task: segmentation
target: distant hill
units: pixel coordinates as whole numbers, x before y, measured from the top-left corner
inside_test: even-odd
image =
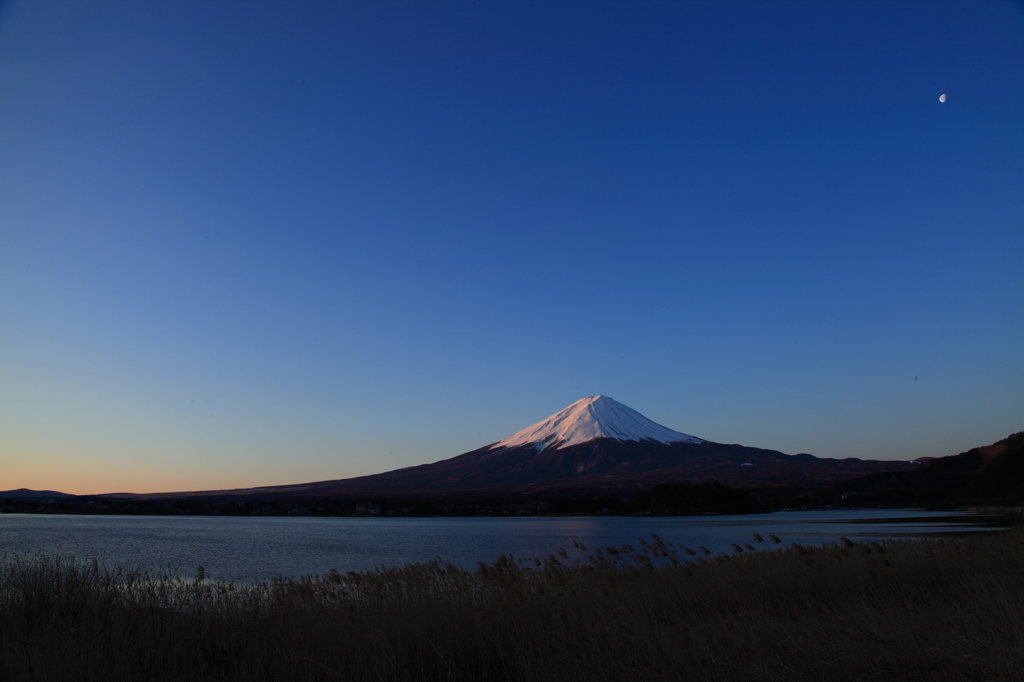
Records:
[[[61,492],[44,490],[42,491],[33,490],[21,488],[16,490],[0,491],[0,500],[8,499],[11,500],[29,500],[64,499],[76,497],[74,495],[66,494]]]

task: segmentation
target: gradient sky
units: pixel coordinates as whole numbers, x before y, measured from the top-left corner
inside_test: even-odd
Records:
[[[83,493],[243,487],[348,477],[446,458],[500,439],[587,395],[607,394],[666,426],[707,439],[830,457],[895,458],[954,454],[1024,428],[1024,5],[1015,2],[683,3],[192,2],[8,0],[0,3],[0,490],[21,487]]]

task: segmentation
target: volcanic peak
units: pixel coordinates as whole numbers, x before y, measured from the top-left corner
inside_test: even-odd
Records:
[[[609,438],[621,441],[651,440],[663,443],[683,442],[702,443],[701,439],[669,429],[648,419],[636,411],[606,396],[599,395],[580,399],[557,413],[492,445],[489,449],[510,448],[533,445],[538,453],[548,448],[559,449],[601,438]]]

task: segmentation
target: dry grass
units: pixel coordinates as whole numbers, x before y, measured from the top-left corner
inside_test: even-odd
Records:
[[[1001,534],[968,538],[767,549],[763,549],[716,557],[653,540],[630,547],[560,554],[540,563],[504,557],[471,573],[438,561],[389,569],[242,585],[115,570],[55,558],[15,559],[0,563],[0,680],[353,680],[780,680],[1021,680],[1024,662],[1024,531],[1018,528]]]

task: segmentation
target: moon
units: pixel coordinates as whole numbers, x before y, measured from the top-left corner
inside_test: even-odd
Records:
[[[939,96],[939,100],[941,103],[945,103],[947,98],[947,96],[946,94],[942,94]]]

